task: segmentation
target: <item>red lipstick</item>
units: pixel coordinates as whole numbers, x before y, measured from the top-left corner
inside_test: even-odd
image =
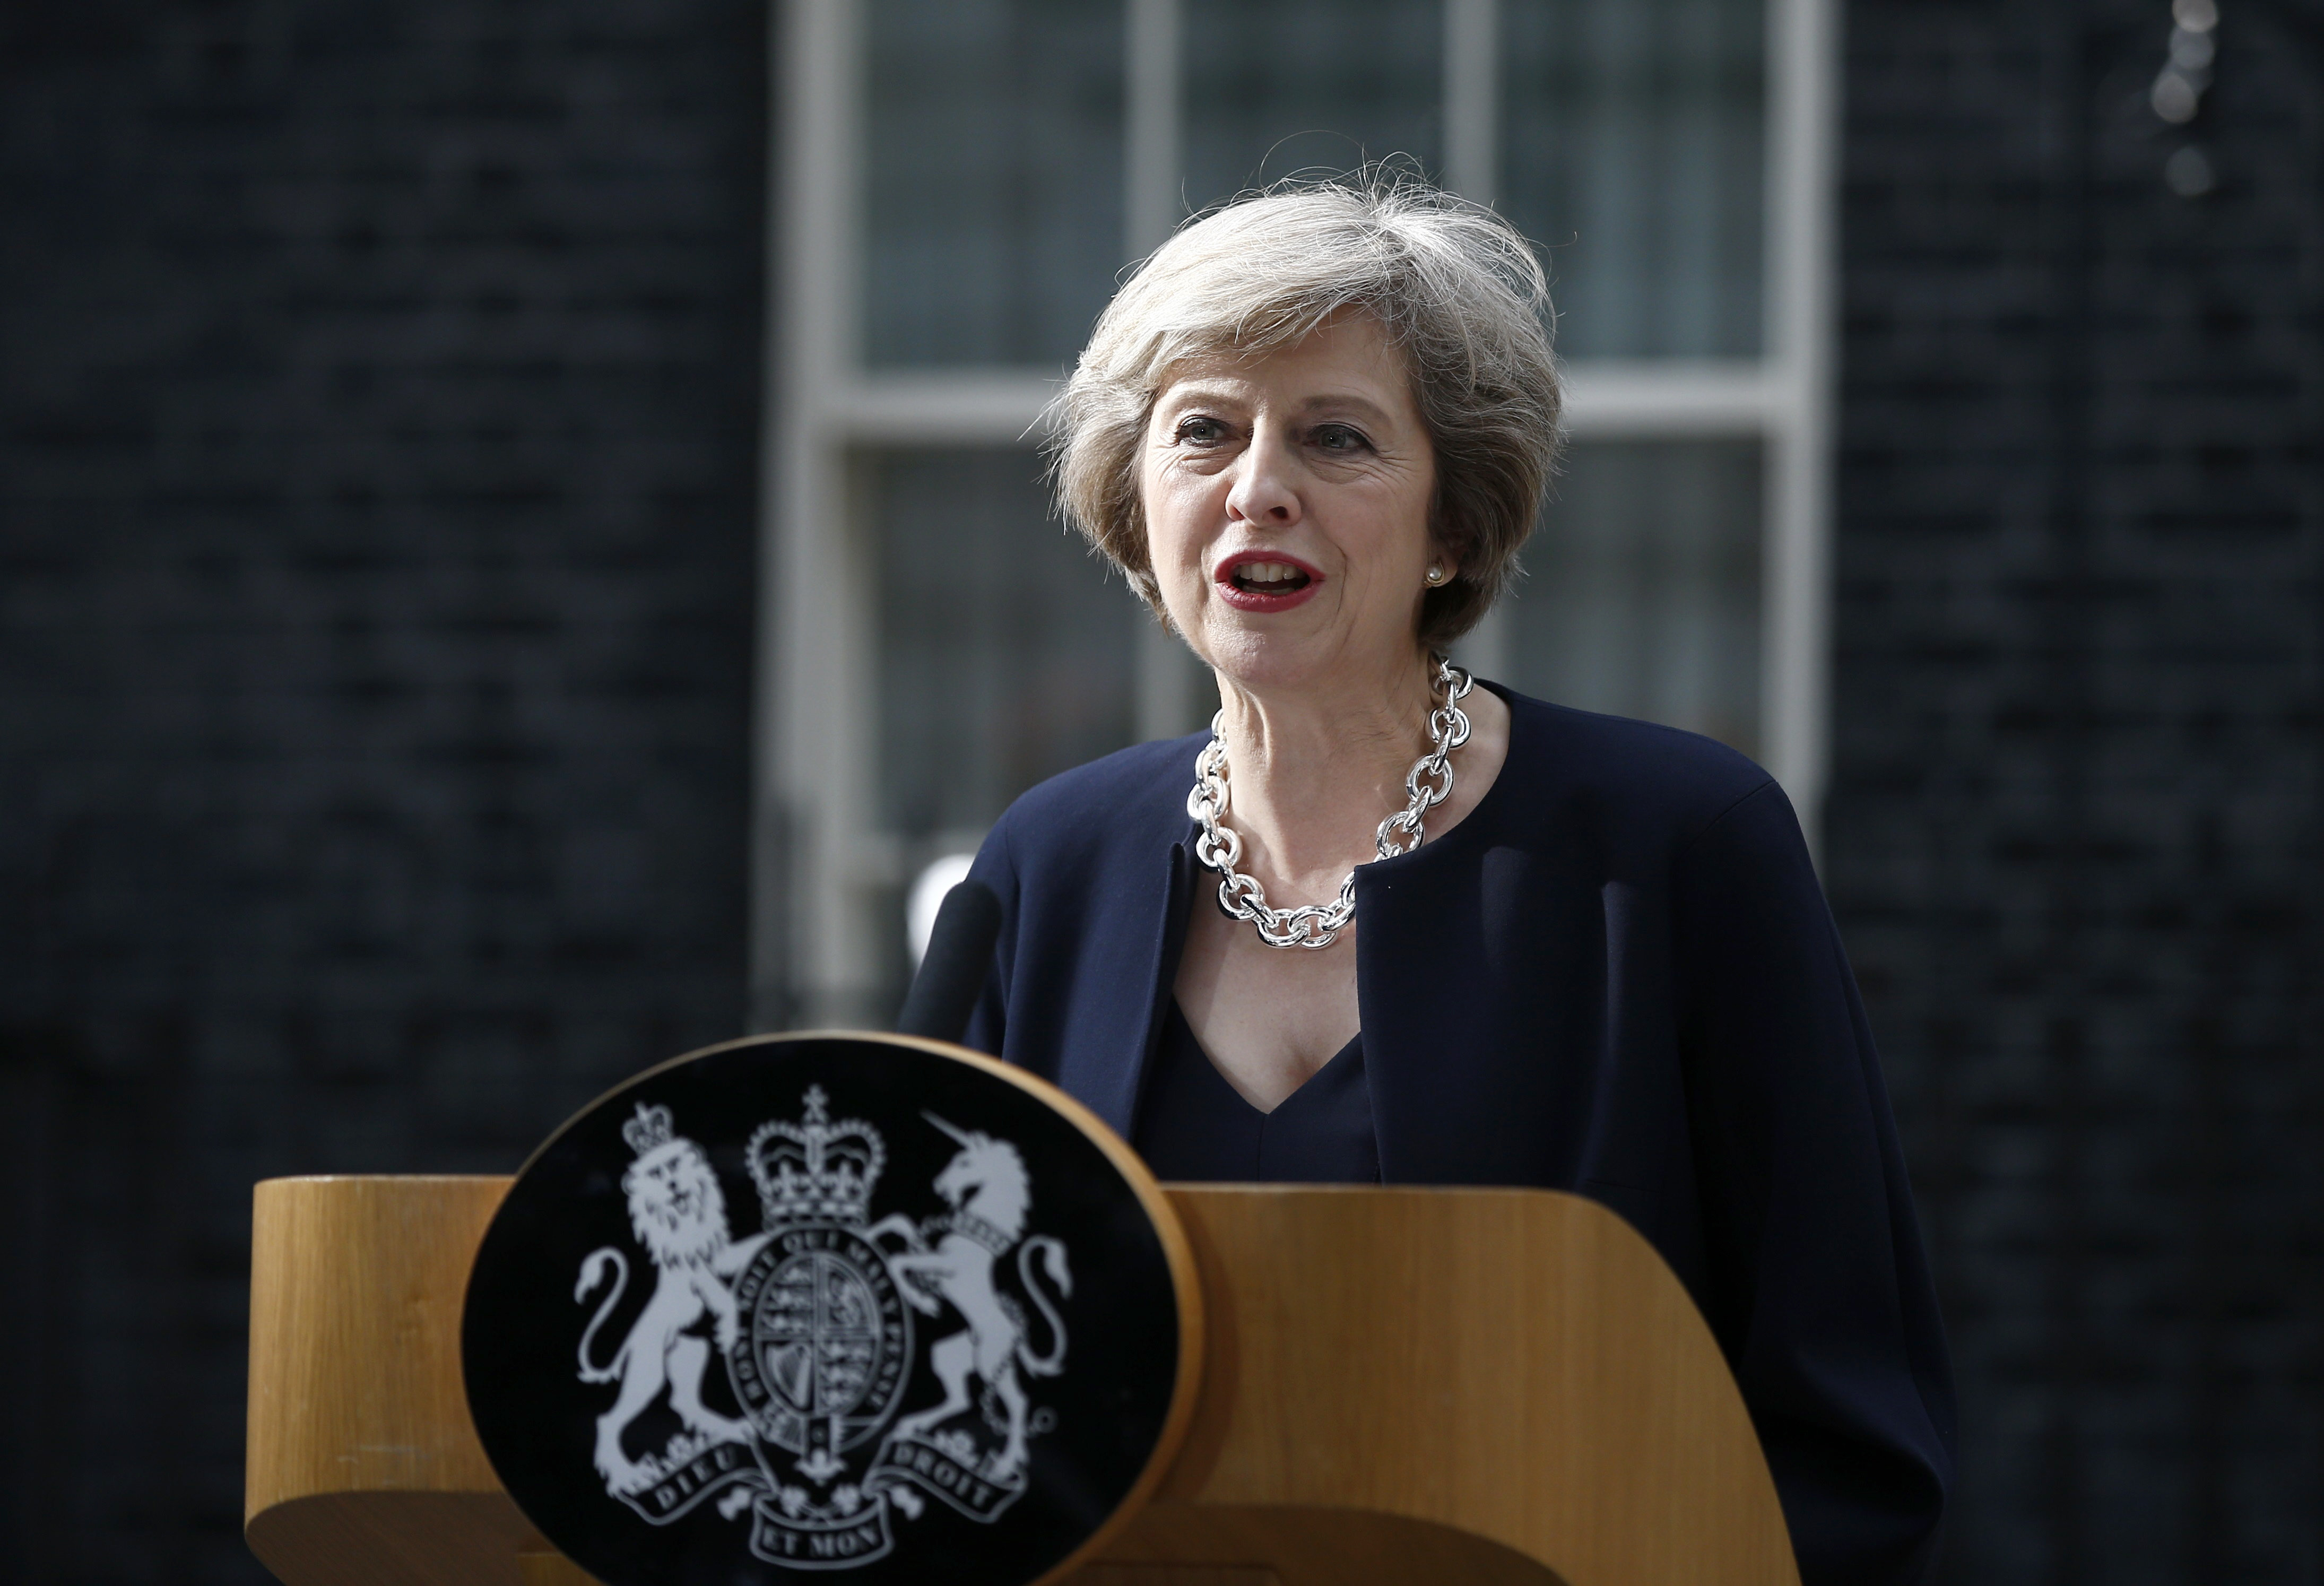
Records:
[[[1222,560],[1213,570],[1214,588],[1222,602],[1234,609],[1253,613],[1277,613],[1292,609],[1312,597],[1323,582],[1322,573],[1307,563],[1279,551],[1252,549],[1238,552]]]

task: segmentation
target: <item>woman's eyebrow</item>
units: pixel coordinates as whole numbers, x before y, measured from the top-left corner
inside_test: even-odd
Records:
[[[1351,392],[1331,392],[1314,395],[1305,400],[1298,410],[1303,417],[1324,413],[1345,413],[1366,418],[1376,423],[1388,423],[1391,417],[1388,411],[1366,397]]]
[[[1157,401],[1157,410],[1176,412],[1192,406],[1216,406],[1246,409],[1253,405],[1251,395],[1232,383],[1193,381],[1176,384]],[[1301,399],[1293,410],[1304,420],[1323,415],[1340,415],[1360,418],[1371,423],[1384,425],[1394,421],[1390,411],[1364,395],[1351,392],[1324,392]]]
[[[1175,407],[1191,403],[1222,403],[1248,406],[1250,398],[1231,383],[1220,382],[1188,381],[1173,384],[1159,399],[1157,406]]]

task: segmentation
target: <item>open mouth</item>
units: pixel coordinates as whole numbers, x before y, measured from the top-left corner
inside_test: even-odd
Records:
[[[1243,552],[1227,559],[1214,573],[1214,586],[1221,599],[1231,607],[1250,613],[1283,612],[1304,603],[1322,586],[1322,575],[1308,565],[1277,553]]]
[[[1287,561],[1247,561],[1235,567],[1230,575],[1229,581],[1234,588],[1248,594],[1268,596],[1286,595],[1306,587],[1314,581],[1305,570]]]

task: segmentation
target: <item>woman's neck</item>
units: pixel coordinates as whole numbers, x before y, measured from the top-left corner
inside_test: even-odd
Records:
[[[1318,686],[1285,689],[1248,687],[1220,676],[1230,792],[1229,821],[1244,841],[1243,870],[1259,878],[1277,907],[1328,900],[1350,868],[1375,857],[1378,824],[1409,802],[1403,779],[1416,760],[1428,750],[1427,718],[1436,700],[1434,660],[1416,650],[1406,663],[1334,676]]]

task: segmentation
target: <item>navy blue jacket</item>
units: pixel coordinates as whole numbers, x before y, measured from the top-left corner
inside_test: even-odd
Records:
[[[1950,1364],[1887,1099],[1855,984],[1788,800],[1757,765],[1707,738],[1506,695],[1512,715],[1508,756],[1497,781],[1462,823],[1412,853],[1358,869],[1357,972],[1362,1037],[1384,1183],[1539,1186],[1578,1192],[1615,1209],[1648,1237],[1692,1292],[1735,1371],[1780,1491],[1805,1586],[1919,1581],[1932,1564],[1954,1460]],[[1204,735],[1131,748],[1043,783],[1016,802],[987,838],[973,871],[1001,898],[1005,917],[992,974],[966,1039],[1056,1082],[1130,1137],[1197,885],[1185,798]]]

